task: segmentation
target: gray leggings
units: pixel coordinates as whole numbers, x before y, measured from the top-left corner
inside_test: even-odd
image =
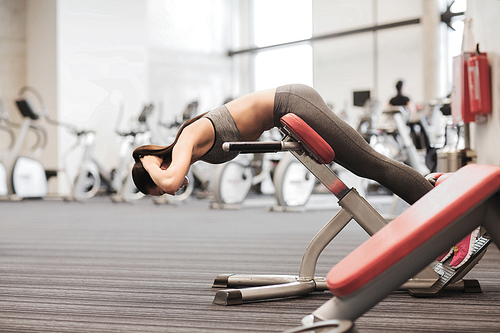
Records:
[[[334,149],[336,156],[334,161],[359,176],[377,181],[379,183],[400,197],[411,205],[434,187],[429,182],[413,168],[389,158],[377,152],[360,136],[356,130],[337,116],[326,104],[318,92],[309,86],[296,84],[277,87],[274,104],[274,123],[275,127],[281,127],[280,118],[287,113],[293,113],[298,115],[320,135]]]

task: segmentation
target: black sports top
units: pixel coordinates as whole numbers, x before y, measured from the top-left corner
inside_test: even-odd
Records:
[[[225,142],[229,142],[242,141],[242,136],[227,108],[224,105],[211,111],[204,116],[212,122],[215,133],[215,138],[214,143],[208,152],[199,159],[203,161],[214,164],[220,164],[234,159],[240,152],[226,152],[222,150],[222,144]]]

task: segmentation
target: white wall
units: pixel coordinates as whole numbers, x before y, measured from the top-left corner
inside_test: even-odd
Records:
[[[500,2],[495,0],[469,0],[466,15],[472,19],[473,34],[476,42],[480,44],[481,52],[488,52],[488,59],[491,67],[492,91],[492,112],[487,118],[486,123],[474,124],[471,125],[471,131],[473,134],[473,149],[478,153],[478,163],[483,164],[500,165],[500,153],[498,147],[500,140],[500,45],[498,35],[498,31],[500,31]]]
[[[172,120],[181,113],[187,104],[195,100],[199,102],[198,113],[204,112],[221,105],[227,97],[233,96],[232,73],[231,60],[226,54],[230,50],[234,34],[232,17],[237,15],[237,2],[230,0],[191,0],[187,1],[179,0],[149,0],[149,41],[150,61],[149,65],[151,94],[152,102],[163,108],[164,120]]]
[[[180,114],[188,103],[198,99],[200,113],[219,106],[225,98],[232,95],[232,71],[230,59],[226,55],[232,42],[231,15],[235,15],[231,0],[216,0],[208,2],[201,0],[150,0],[146,1],[124,0],[58,0],[58,15],[59,19],[58,38],[61,107],[59,117],[60,121],[69,121],[87,128],[94,128],[97,132],[97,157],[108,169],[118,165],[118,142],[114,129],[120,106],[124,106],[126,111],[121,128],[126,129],[145,103],[154,103],[156,112],[152,115],[154,129],[161,131],[154,123],[159,120],[170,121]],[[69,146],[69,136],[60,130],[63,146]],[[157,144],[165,143],[162,133],[156,133]],[[61,146],[60,155],[65,150]]]
[[[149,58],[148,49],[147,3],[143,1],[129,0],[57,0],[57,49],[58,103],[58,120],[76,125],[77,127],[96,131],[96,157],[106,169],[110,170],[118,165],[120,140],[115,131],[121,107],[124,111],[122,122],[118,125],[120,130],[131,129],[131,120],[135,118],[144,104],[149,102],[150,95],[148,71]],[[75,141],[75,138],[62,127],[59,131],[59,163],[62,167],[65,160],[72,177],[77,170],[81,152],[75,152],[65,157],[64,154]],[[60,191],[65,192],[67,184],[60,184]]]
[[[19,122],[20,118],[19,112],[14,104],[14,100],[20,88],[26,84],[26,69],[25,65],[26,57],[26,12],[25,1],[13,0],[0,0],[0,99],[4,107],[9,114],[12,121]],[[3,150],[9,143],[9,136],[4,132],[0,130],[0,150]]]

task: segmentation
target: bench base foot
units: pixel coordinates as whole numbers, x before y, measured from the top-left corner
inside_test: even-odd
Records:
[[[229,289],[217,291],[213,303],[219,305],[236,305],[248,302],[291,297],[298,297],[305,296],[315,291],[316,284],[314,280],[307,281],[297,281],[286,283],[273,285],[261,286],[237,289]]]
[[[243,300],[241,292],[237,289],[232,289],[230,290],[222,290],[217,292],[214,299],[213,303],[219,305],[235,305],[242,304]]]

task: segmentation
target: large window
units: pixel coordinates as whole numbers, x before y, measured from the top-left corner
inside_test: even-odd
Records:
[[[463,35],[464,31],[464,19],[456,19],[452,21],[452,26],[454,30],[448,29],[448,48],[449,56],[453,57],[459,55],[461,52]],[[451,11],[455,13],[460,12],[465,12],[467,8],[467,0],[456,0],[451,7]]]
[[[312,0],[254,0],[254,46],[261,47],[312,38]],[[313,66],[312,51],[311,45],[307,43],[301,43],[267,50],[263,50],[256,54],[254,61],[254,75],[255,91],[290,83],[296,83],[313,84],[313,75],[312,70]]]
[[[452,86],[453,76],[452,63],[452,58],[462,53],[462,45],[464,30],[464,21],[463,17],[457,17],[452,20],[451,24],[454,30],[446,28],[446,43],[445,56],[448,61],[446,72],[447,70],[446,84],[450,91]],[[465,12],[467,8],[467,0],[456,0],[450,8],[452,12],[456,13]]]

